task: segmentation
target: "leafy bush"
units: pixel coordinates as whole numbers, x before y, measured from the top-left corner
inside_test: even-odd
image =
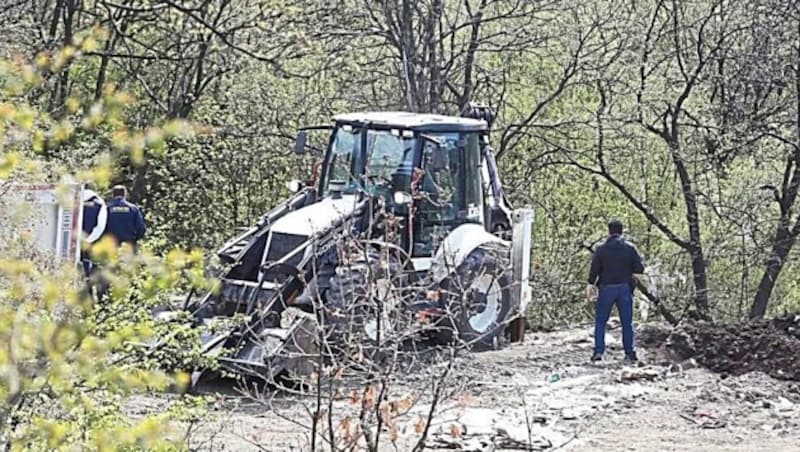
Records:
[[[32,236],[23,226],[25,211],[15,208],[11,193],[15,182],[72,182],[75,162],[41,159],[43,153],[75,149],[98,149],[110,142],[116,152],[125,152],[136,162],[146,149],[161,149],[170,138],[191,134],[191,127],[182,122],[172,122],[137,132],[127,126],[123,109],[131,99],[127,94],[109,88],[95,103],[71,98],[66,101],[69,110],[58,117],[27,101],[45,84],[46,76],[74,62],[83,51],[95,49],[104,32],[95,30],[80,37],[75,44],[50,53],[41,53],[34,62],[14,61],[0,62],[0,207],[5,214],[0,225],[0,344],[0,436],[15,450],[57,450],[61,449],[100,450],[165,449],[179,447],[170,420],[183,420],[202,405],[190,403],[161,414],[135,418],[126,415],[126,407],[135,395],[185,386],[190,376],[172,369],[190,369],[195,363],[196,333],[152,321],[149,309],[167,301],[166,294],[191,287],[207,288],[203,274],[203,253],[174,250],[161,257],[120,248],[105,238],[88,250],[101,268],[96,275],[110,282],[109,295],[98,301],[86,289],[85,282],[75,265],[60,262],[36,250]],[[107,188],[112,174],[108,153],[97,156],[94,165],[79,172],[80,181]],[[146,346],[166,334],[172,335],[159,347]]]

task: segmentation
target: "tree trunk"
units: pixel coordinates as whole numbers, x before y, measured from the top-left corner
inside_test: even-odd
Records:
[[[800,217],[792,227],[792,209],[800,192],[800,66],[794,66],[795,104],[795,140],[793,154],[788,159],[780,194],[776,193],[776,198],[779,204],[781,213],[775,236],[772,241],[772,250],[751,307],[750,319],[764,318],[774,287],[788,257],[800,232]],[[797,29],[800,33],[800,20],[798,20]],[[797,57],[800,57],[800,48],[797,48]]]
[[[152,200],[148,197],[147,182],[147,178],[149,163],[145,161],[145,163],[134,168],[133,181],[130,191],[130,199],[138,204],[142,204],[143,207],[148,208],[152,206]]]
[[[403,66],[403,75],[405,82],[407,108],[411,111],[415,112],[419,111],[420,103],[417,70],[416,43],[414,37],[414,25],[413,9],[411,0],[404,0],[401,7],[400,24],[400,50]]]
[[[773,241],[773,247],[753,302],[750,313],[750,319],[756,319],[763,318],[766,312],[771,295],[779,275],[782,270],[788,255],[797,237],[783,223],[779,228]]]
[[[672,136],[667,139],[675,169],[679,177],[686,211],[686,220],[688,224],[689,240],[688,250],[690,254],[694,288],[693,301],[695,305],[697,314],[701,319],[710,320],[708,296],[707,269],[707,263],[705,259],[702,244],[699,213],[696,195],[694,191],[693,183],[680,152],[677,131],[677,124],[673,123]]]
[[[693,301],[697,309],[697,313],[700,318],[706,320],[710,320],[708,295],[707,270],[707,265],[705,260],[703,251],[701,247],[697,247],[690,252],[694,288]]]
[[[430,78],[429,85],[428,101],[429,105],[427,110],[432,113],[440,113],[442,96],[443,85],[438,52],[439,30],[441,19],[443,12],[443,0],[432,0],[430,10],[430,16],[428,21],[426,38],[428,42],[424,43],[428,48],[428,61]]]
[[[461,112],[465,106],[472,100],[473,92],[475,88],[475,84],[473,79],[473,75],[476,53],[480,43],[480,29],[482,22],[483,12],[486,2],[482,0],[477,13],[473,15],[470,34],[470,38],[465,59],[464,68],[464,73],[463,90],[458,102],[458,108]]]
[[[108,65],[110,58],[108,54],[111,50],[111,44],[112,40],[108,40],[106,45],[104,54],[101,58],[95,85],[94,100],[96,102],[100,100],[103,95],[105,84]]]
[[[95,85],[94,101],[96,102],[100,100],[102,96],[107,76],[108,66],[110,59],[109,54],[114,51],[119,35],[114,33],[112,37],[106,41],[104,48],[104,55],[102,56]],[[118,27],[123,34],[128,28],[128,21],[123,21],[124,22]],[[119,19],[124,16],[121,15],[111,16],[114,21],[120,20]]]
[[[55,86],[55,91],[49,111],[57,117],[61,117],[65,114],[64,107],[66,100],[69,95],[69,83],[70,85],[69,70],[70,64],[66,64],[61,70]],[[73,27],[77,6],[73,0],[65,0],[59,2],[58,12],[62,15],[63,19],[64,31],[62,45],[66,47],[73,44],[73,38],[74,32]]]

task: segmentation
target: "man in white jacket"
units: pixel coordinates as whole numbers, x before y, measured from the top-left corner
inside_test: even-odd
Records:
[[[102,197],[92,190],[84,189],[82,198],[83,202],[83,218],[82,222],[83,240],[83,244],[81,252],[81,262],[86,276],[88,277],[92,272],[94,265],[88,254],[88,248],[95,242],[100,239],[105,231],[106,227],[108,211],[105,202]]]

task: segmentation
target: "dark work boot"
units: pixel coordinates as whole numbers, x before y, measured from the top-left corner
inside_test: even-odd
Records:
[[[602,361],[602,357],[603,357],[602,353],[594,353],[590,359],[591,362],[595,362]]]
[[[628,354],[627,353],[623,361],[624,364],[633,365],[639,362],[635,352],[632,353]]]

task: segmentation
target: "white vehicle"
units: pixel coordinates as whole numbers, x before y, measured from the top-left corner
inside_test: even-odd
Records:
[[[59,261],[77,263],[80,257],[80,243],[82,231],[83,209],[83,201],[95,196],[102,201],[95,193],[79,184],[12,184],[2,197],[2,214],[5,227],[11,228],[29,238],[38,251]],[[105,227],[105,210],[101,209],[97,226],[87,238],[90,242],[97,240],[102,234]]]
[[[308,130],[329,129],[330,133],[316,180],[305,183],[294,180],[286,185],[297,194],[262,217],[258,223],[225,244],[217,253],[228,266],[220,275],[221,289],[186,301],[183,309],[190,312],[196,325],[222,323],[217,321],[242,313],[250,320],[234,328],[210,333],[203,338],[206,352],[217,354],[222,365],[236,372],[272,379],[285,369],[299,366],[291,358],[303,355],[314,339],[306,320],[327,315],[325,311],[347,311],[357,305],[358,314],[344,320],[348,328],[362,328],[364,341],[380,341],[380,332],[398,327],[398,313],[416,312],[434,318],[438,327],[434,337],[444,341],[456,339],[476,349],[496,347],[507,334],[512,341],[522,340],[524,310],[532,297],[529,286],[532,210],[512,210],[505,199],[489,136],[492,113],[487,107],[473,107],[461,117],[395,112],[358,113],[336,116],[333,125],[300,130],[294,151],[305,152]],[[288,306],[309,313],[287,324],[280,319]],[[342,240],[358,243],[357,250],[342,246]],[[335,315],[323,323],[337,327]],[[164,319],[174,317],[168,311],[157,313]],[[365,285],[379,288],[366,294]],[[409,286],[424,289],[403,291]]]

